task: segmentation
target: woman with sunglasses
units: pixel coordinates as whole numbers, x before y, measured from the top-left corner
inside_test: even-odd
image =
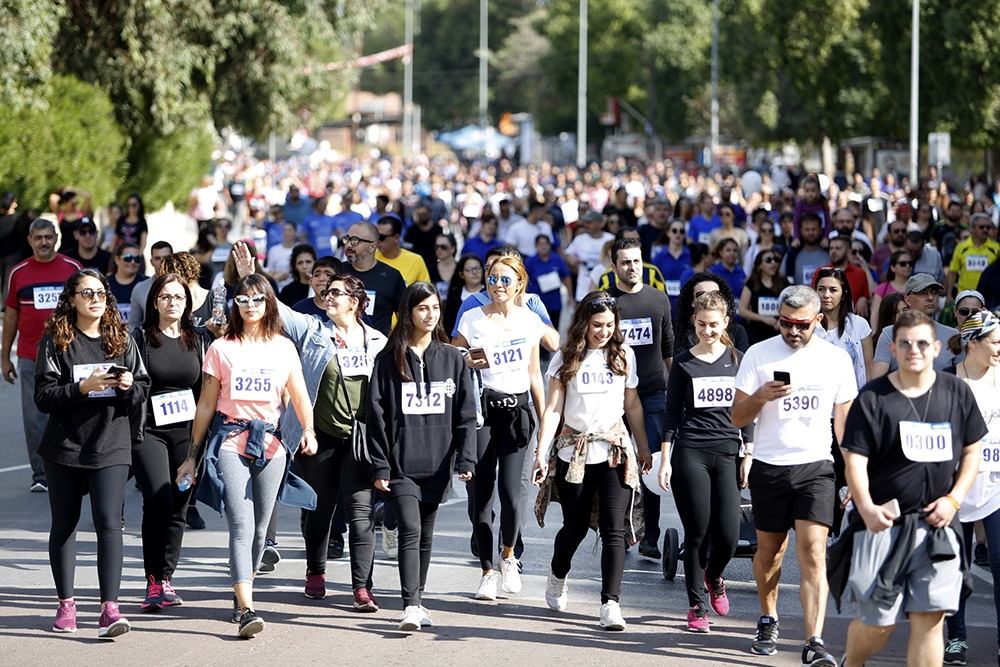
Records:
[[[735,552],[739,535],[740,489],[747,486],[754,432],[753,422],[739,430],[733,426],[729,416],[734,396],[734,382],[742,356],[735,349],[726,332],[729,321],[729,305],[719,292],[707,292],[695,299],[692,317],[699,343],[675,358],[668,381],[666,406],[663,422],[662,456],[657,478],[662,489],[672,491],[684,529],[684,566],[689,602],[688,631],[700,633],[709,632],[705,593],[707,588],[712,609],[721,616],[729,612],[729,603],[722,574]],[[706,558],[708,539],[711,543],[711,556]]]
[[[873,361],[872,329],[867,321],[852,312],[852,294],[850,284],[843,270],[827,267],[816,270],[816,290],[819,295],[823,319],[815,331],[819,337],[845,350],[852,360],[857,386],[862,387],[866,383]]]
[[[290,261],[292,281],[281,290],[277,300],[290,308],[296,303],[308,298],[313,265],[316,260],[316,251],[309,243],[300,243],[292,249]]]
[[[138,246],[133,244],[124,243],[119,246],[114,255],[115,272],[108,274],[108,281],[116,302],[118,310],[123,321],[127,323],[131,306],[131,295],[135,285],[148,278],[140,273],[140,267],[142,259]]]
[[[217,511],[224,510],[230,532],[229,558],[235,605],[240,612],[239,637],[250,638],[264,630],[264,620],[253,610],[252,581],[261,564],[267,528],[277,497],[284,504],[310,509],[316,506],[316,493],[289,470],[293,453],[300,450],[307,456],[317,451],[312,408],[303,379],[302,368],[295,346],[284,336],[274,293],[266,277],[254,274],[237,281],[234,302],[225,336],[212,343],[204,358],[202,388],[196,411],[187,458],[179,467],[175,483],[179,484],[188,474],[194,480],[197,460],[208,435],[204,477],[198,487],[197,498]],[[278,429],[282,397],[287,388],[291,405],[304,427],[298,441],[282,440]]]
[[[527,287],[528,277],[520,257],[507,255],[497,258],[491,265],[487,281],[491,302],[479,308],[469,310],[459,319],[456,346],[471,350],[466,364],[482,373],[484,425],[479,432],[479,457],[472,486],[474,534],[483,575],[475,597],[484,600],[496,600],[501,577],[494,571],[493,559],[494,539],[492,525],[494,486],[498,479],[500,502],[501,566],[503,591],[516,594],[521,588],[518,562],[513,552],[522,525],[528,497],[522,485],[525,459],[536,416],[540,417],[544,397],[539,357],[539,343],[545,329],[541,319],[529,309],[515,304]]]
[[[776,248],[775,229],[775,223],[770,219],[765,217],[757,227],[758,237],[750,246],[744,255],[742,264],[744,268],[755,266],[756,257],[762,252]]]
[[[718,208],[717,213],[723,225],[711,231],[709,238],[709,246],[716,249],[716,253],[719,254],[720,242],[724,239],[732,239],[737,245],[734,265],[739,265],[750,246],[749,236],[742,228],[735,226],[735,208],[728,202],[722,202]]]
[[[416,282],[404,290],[397,314],[397,323],[390,334],[385,350],[377,357],[368,394],[367,418],[372,474],[376,488],[387,496],[398,518],[399,541],[398,566],[404,610],[398,629],[411,633],[431,624],[431,618],[421,602],[429,569],[436,512],[449,493],[453,471],[458,470],[460,482],[470,481],[476,464],[476,395],[462,353],[450,344],[440,321],[440,299],[433,284]]]
[[[746,279],[746,275],[742,267],[737,264],[740,256],[739,247],[736,240],[729,238],[725,238],[716,245],[713,252],[718,261],[710,267],[709,271],[722,277],[728,284],[733,295],[741,294]]]
[[[116,223],[114,229],[114,235],[112,239],[112,249],[116,250],[123,243],[134,245],[139,249],[139,255],[142,256],[145,250],[148,236],[148,226],[143,202],[138,194],[134,193],[128,196],[126,207],[126,212]]]
[[[895,293],[905,294],[905,285],[912,273],[913,262],[910,253],[905,250],[898,250],[891,254],[883,280],[875,289],[871,307],[871,329],[879,329],[879,313],[881,302],[888,294]]]
[[[787,284],[787,279],[780,273],[781,253],[771,248],[762,251],[754,258],[751,273],[742,290],[739,305],[739,313],[746,321],[746,330],[750,346],[779,334],[778,317],[778,297]]]
[[[455,239],[450,234],[439,234],[435,241],[435,253],[436,263],[429,267],[430,282],[437,287],[439,295],[444,302],[447,298],[449,287],[452,279],[457,272],[457,263],[455,259],[456,247]]]
[[[642,406],[636,389],[638,382],[635,354],[624,342],[616,300],[603,291],[588,293],[576,309],[563,347],[554,354],[546,375],[549,379],[548,401],[543,412],[532,479],[541,489],[542,504],[537,512],[539,524],[544,526],[544,514],[554,484],[563,513],[563,526],[556,535],[545,598],[550,609],[565,612],[568,602],[567,578],[573,556],[590,528],[596,493],[602,549],[601,564],[602,578],[600,624],[604,629],[622,631],[627,628],[619,604],[626,549],[626,517],[630,511],[630,503],[640,492],[640,472],[649,472],[651,457],[645,433]],[[621,416],[628,415],[638,449],[634,449]]]
[[[661,272],[665,281],[666,292],[670,299],[672,313],[676,308],[676,301],[683,283],[683,274],[692,267],[691,253],[685,242],[685,223],[683,219],[675,218],[670,222],[666,231],[667,241],[666,247],[653,258],[652,262]]]
[[[737,350],[743,354],[749,347],[749,341],[746,329],[736,321],[737,307],[728,283],[721,277],[709,271],[700,271],[688,279],[682,287],[678,300],[677,316],[674,325],[674,358],[698,343],[693,318],[694,301],[706,293],[719,292],[728,305],[728,319],[727,334]]]
[[[40,411],[50,415],[37,452],[44,459],[51,516],[49,557],[60,605],[52,629],[57,632],[77,631],[74,580],[76,560],[76,533],[83,499],[88,493],[98,542],[97,566],[102,608],[97,637],[110,638],[129,632],[130,624],[120,613],[118,604],[123,558],[122,507],[132,453],[133,435],[139,427],[131,418],[142,408],[151,384],[133,341],[116,308],[107,278],[91,268],[76,272],[68,279],[39,344],[35,376],[35,402]]]
[[[151,385],[145,412],[143,439],[132,447],[132,467],[143,497],[142,540],[146,595],[141,610],[152,611],[183,603],[170,584],[178,563],[188,507],[193,488],[190,482],[184,490],[174,485],[178,468],[186,458],[191,438],[191,426],[202,384],[201,368],[205,353],[214,338],[208,330],[194,325],[191,314],[193,305],[190,289],[184,278],[174,273],[163,273],[154,280],[147,297],[143,324],[132,331],[140,356],[149,374]]]
[[[457,263],[456,270],[451,279],[446,297],[443,318],[443,325],[446,331],[450,332],[454,330],[459,308],[469,296],[483,291],[485,287],[484,262],[477,254],[467,253],[461,256]]]

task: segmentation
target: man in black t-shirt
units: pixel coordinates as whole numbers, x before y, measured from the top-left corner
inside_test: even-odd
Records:
[[[638,380],[637,392],[642,403],[645,429],[651,452],[660,451],[662,436],[662,424],[665,407],[666,376],[669,371],[673,355],[673,333],[669,298],[666,293],[643,284],[643,263],[640,239],[635,238],[621,238],[613,243],[611,253],[617,284],[606,291],[618,300],[621,330],[626,342],[635,352]],[[658,547],[660,508],[661,497],[643,485],[643,499],[645,518],[645,535],[639,546],[639,554],[657,561],[662,557]]]
[[[892,353],[900,369],[867,384],[852,406],[847,419],[843,446],[847,480],[855,507],[866,529],[855,532],[847,585],[858,605],[858,616],[848,628],[846,666],[859,666],[885,647],[897,622],[907,615],[911,628],[907,656],[912,665],[919,655],[922,664],[941,664],[944,656],[942,625],[945,615],[957,611],[964,573],[958,535],[951,525],[976,476],[980,457],[980,440],[988,431],[971,389],[955,375],[936,373],[932,364],[942,348],[931,319],[918,309],[901,313],[893,331]]]
[[[69,257],[79,262],[83,268],[93,268],[104,274],[108,273],[112,258],[111,253],[99,247],[99,236],[97,226],[91,218],[83,217],[78,221],[78,225],[73,235],[77,242],[77,247],[72,251],[65,253]]]
[[[371,318],[372,326],[388,336],[393,323],[393,316],[399,305],[406,284],[398,270],[374,258],[378,242],[378,231],[375,225],[369,222],[359,222],[352,225],[343,239],[345,254],[348,263],[344,268],[346,273],[353,275],[363,282],[369,298],[366,314]]]

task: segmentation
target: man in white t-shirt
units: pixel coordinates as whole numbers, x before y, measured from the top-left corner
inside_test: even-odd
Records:
[[[581,219],[585,232],[575,237],[571,243],[566,247],[564,258],[566,262],[577,274],[576,301],[581,302],[590,290],[590,271],[599,264],[604,245],[614,239],[614,235],[603,230],[603,215],[596,211],[588,211]]]
[[[801,568],[800,597],[803,607],[806,642],[802,654],[802,664],[835,667],[838,663],[826,650],[821,639],[828,595],[825,560],[827,539],[833,520],[836,494],[830,423],[831,414],[838,441],[842,440],[846,417],[857,391],[852,362],[845,351],[813,335],[822,317],[819,296],[805,285],[785,288],[779,296],[780,335],[752,346],[743,358],[735,380],[736,393],[731,414],[733,424],[739,428],[758,418],[749,479],[758,544],[753,566],[761,607],[761,616],[751,649],[755,654],[772,655],[777,651],[778,630],[777,601],[780,572],[790,528],[795,527],[798,562]]]
[[[537,201],[532,201],[529,207],[528,218],[512,225],[507,233],[505,240],[506,244],[515,248],[524,257],[532,257],[537,254],[536,243],[538,235],[545,235],[551,240],[556,251],[559,247],[558,239],[553,234],[551,225],[542,219],[545,213],[544,203]]]

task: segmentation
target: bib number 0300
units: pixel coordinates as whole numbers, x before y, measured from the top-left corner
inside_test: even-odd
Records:
[[[930,423],[907,421],[902,421],[899,425],[902,450],[907,459],[915,462],[938,463],[951,461],[953,457],[952,436],[951,425],[947,423]]]

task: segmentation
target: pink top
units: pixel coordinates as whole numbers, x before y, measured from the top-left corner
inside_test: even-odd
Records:
[[[897,290],[892,286],[891,282],[886,282],[878,285],[875,290],[875,294],[884,299],[887,295],[897,292]]]
[[[301,372],[301,363],[293,343],[283,336],[278,336],[267,342],[232,341],[221,338],[213,342],[206,353],[202,371],[220,380],[221,386],[217,410],[230,420],[261,420],[278,426],[283,395],[290,373],[297,370]],[[244,432],[225,441],[221,448],[245,456],[248,433]],[[279,440],[269,433],[265,438],[266,459],[284,455],[284,449]]]

